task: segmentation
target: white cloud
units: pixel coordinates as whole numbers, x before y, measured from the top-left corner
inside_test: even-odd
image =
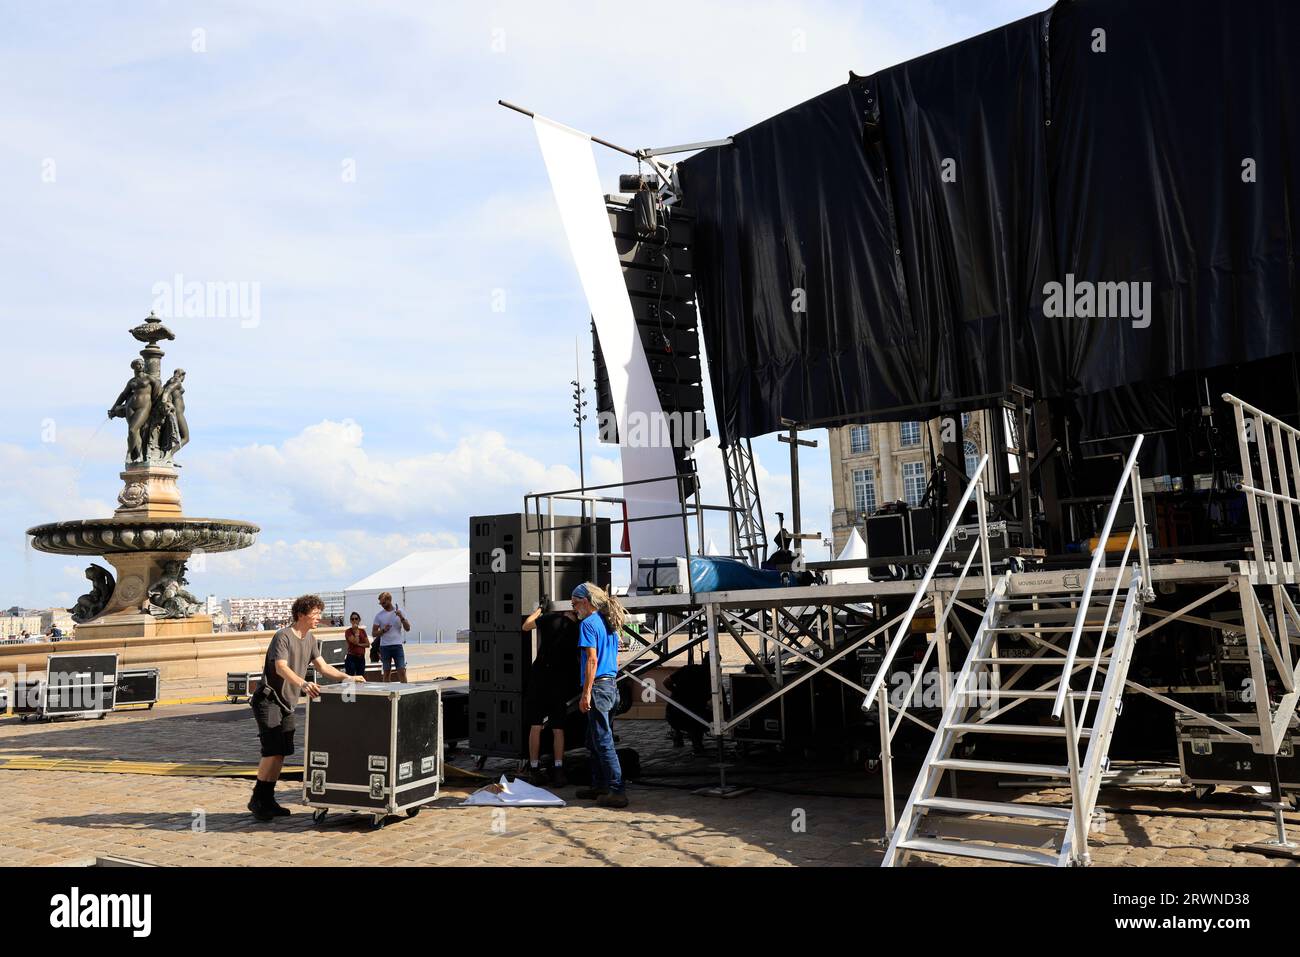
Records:
[[[63,458],[64,449],[55,443],[32,450],[0,442],[0,472],[6,494],[0,500],[0,515],[6,523],[34,525],[52,521],[109,517],[116,507],[103,500],[86,496],[81,493],[79,470]]]
[[[376,535],[357,530],[339,532],[332,540],[297,539],[289,540],[280,538],[264,540],[245,550],[208,556],[204,575],[191,575],[197,586],[210,590],[219,583],[222,594],[249,597],[271,597],[310,588],[321,590],[338,590],[415,551],[456,547],[462,543],[451,533],[391,534]]]
[[[501,432],[488,431],[462,437],[450,451],[409,455],[373,453],[365,448],[363,427],[355,421],[326,421],[310,426],[278,446],[257,445],[236,449],[223,457],[235,483],[269,489],[287,497],[296,513],[311,516],[381,517],[386,520],[411,521],[466,516],[480,509],[478,504],[514,491],[521,510],[523,493],[576,487],[577,475],[565,466],[547,465],[510,447]]]

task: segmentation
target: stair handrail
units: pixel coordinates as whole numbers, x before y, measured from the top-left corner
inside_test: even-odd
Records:
[[[1149,559],[1146,537],[1140,474],[1137,467],[1137,460],[1145,435],[1138,434],[1120,477],[1093,555],[1062,670],[1062,677],[1052,711],[1053,720],[1061,720],[1080,639],[1086,620],[1090,601],[1099,572],[1105,565],[1105,559],[1111,530],[1127,484],[1131,489],[1134,502],[1134,525],[1138,546],[1142,582],[1150,582]]]
[[[1300,461],[1300,430],[1229,393],[1224,393],[1220,397],[1232,407],[1241,462],[1240,480],[1236,485],[1237,490],[1245,493],[1255,563],[1263,581],[1274,584],[1283,583],[1283,562],[1289,559],[1293,564],[1300,561],[1300,540],[1296,537],[1300,524]],[[1260,472],[1257,480],[1249,449],[1253,443],[1258,453]],[[1260,512],[1263,508],[1269,533],[1266,539]],[[1271,456],[1269,452],[1270,432],[1273,447]],[[1277,473],[1277,487],[1274,482],[1274,467]],[[1278,516],[1279,506],[1282,512],[1282,522]]]
[[[1102,659],[1106,637],[1109,632],[1115,606],[1123,579],[1123,575],[1117,575],[1107,605],[1106,614],[1099,633],[1098,643],[1089,674],[1080,714],[1077,719],[1076,741],[1086,725],[1087,714],[1096,677]],[[1122,569],[1128,566],[1128,561],[1138,530],[1136,522],[1128,537],[1118,567]],[[1137,572],[1132,576],[1136,578]]]
[[[974,471],[942,537],[935,547],[932,558],[895,633],[888,646],[862,704],[862,710],[867,713],[876,701],[879,689],[888,676],[890,666],[903,641],[910,632],[912,622],[939,565],[943,561],[950,541],[968,503],[977,489],[982,493],[976,498],[979,532],[978,540],[974,543],[957,584],[960,589],[977,548],[981,551],[986,601],[994,589],[988,546],[987,521],[987,504],[984,492],[984,483],[989,457],[986,452],[981,458]],[[887,716],[882,715],[882,720],[887,720]]]
[[[1096,715],[1089,738],[1088,746],[1082,765],[1077,762],[1077,742],[1072,736],[1067,743],[1072,760],[1073,781],[1071,830],[1074,838],[1073,846],[1066,848],[1072,861],[1086,863],[1088,858],[1087,837],[1104,770],[1103,758],[1109,747],[1109,736],[1118,712],[1112,697],[1122,694],[1125,680],[1126,664],[1136,638],[1136,616],[1140,614],[1138,602],[1148,586],[1140,568],[1133,568],[1130,585],[1121,615]],[[1085,709],[1089,700],[1084,697]],[[1085,722],[1079,721],[1080,730]]]

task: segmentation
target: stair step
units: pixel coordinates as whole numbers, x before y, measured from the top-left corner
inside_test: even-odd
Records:
[[[964,692],[966,695],[974,697],[1018,698],[1048,700],[1055,700],[1058,692],[1045,690],[1017,690],[1013,688],[1002,688],[998,689],[987,689]],[[1086,694],[1081,691],[1073,691],[1068,693],[1067,697],[1081,700]],[[1101,691],[1093,691],[1086,695],[1091,700],[1097,700],[1101,698]]]
[[[975,658],[973,662],[981,664],[1051,664],[1064,665],[1067,657],[1062,656],[986,657]],[[1074,665],[1093,663],[1096,659],[1092,657],[1075,656]]]
[[[1073,633],[1073,625],[1013,625],[1007,626],[998,625],[988,627],[986,631],[1004,634]],[[1102,631],[1101,623],[1091,624],[1085,623],[1083,631]],[[1115,631],[1119,625],[1116,620],[1106,627],[1106,631]]]
[[[932,762],[932,766],[948,770],[1048,777],[1069,777],[1069,767],[1011,762],[988,761],[976,759],[942,758]]]
[[[955,723],[949,726],[949,730],[961,733],[985,733],[1015,735],[1059,737],[1065,737],[1066,730],[1063,725],[1032,725],[1010,724],[974,723]],[[1081,731],[1083,737],[1090,737],[1091,729],[1086,728]]]
[[[1037,621],[1042,622],[1052,620],[1072,623],[1078,618],[1079,608],[1060,608],[1016,609],[1003,609],[1003,614],[1000,619],[1012,622],[1025,621]],[[1105,618],[1101,608],[1094,609],[1097,617],[1093,620],[1100,622]]]
[[[916,837],[898,842],[900,847],[908,850],[966,857],[1037,866],[1057,866],[1058,860],[1056,855],[1033,850],[1001,847],[929,838]]]
[[[933,797],[917,801],[917,806],[932,810],[970,814],[984,814],[1060,822],[1069,822],[1071,818],[1071,809],[1023,803],[1008,803],[940,797]]]

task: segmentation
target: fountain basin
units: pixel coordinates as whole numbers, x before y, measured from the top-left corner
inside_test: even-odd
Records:
[[[41,552],[63,555],[108,555],[154,552],[177,553],[218,553],[247,548],[254,543],[260,527],[244,521],[176,516],[163,519],[135,518],[124,516],[104,519],[77,520],[44,524],[28,530],[32,547]]]

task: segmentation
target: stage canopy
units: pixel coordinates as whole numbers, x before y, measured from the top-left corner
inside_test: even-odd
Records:
[[[735,135],[733,145],[705,150],[680,165],[684,202],[698,217],[693,267],[722,441],[776,431],[781,417],[822,424],[920,418],[970,408],[1015,382],[1046,398],[1072,398],[1130,412],[1115,428],[1142,427],[1142,389],[1180,374],[1291,354],[1297,350],[1296,248],[1300,200],[1300,4],[1277,0],[1079,0],[846,84]],[[1098,400],[1110,389],[1137,401]]]

